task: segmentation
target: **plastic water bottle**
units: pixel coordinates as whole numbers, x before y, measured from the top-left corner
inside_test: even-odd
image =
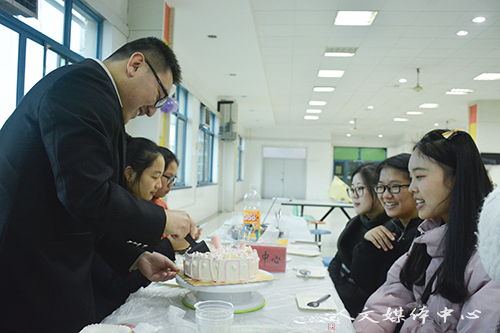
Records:
[[[261,198],[260,194],[257,192],[255,184],[251,184],[249,191],[245,194],[244,198],[244,202],[245,206],[243,212],[243,220],[246,239],[249,240],[255,241],[259,239],[260,232],[261,214],[260,208]]]

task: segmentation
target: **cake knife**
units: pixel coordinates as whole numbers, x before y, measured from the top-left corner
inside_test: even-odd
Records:
[[[193,239],[189,233],[188,233],[185,239],[189,243],[191,247],[190,248],[187,252],[188,253],[198,252],[203,253],[210,252],[210,250],[207,245],[205,241],[203,241],[203,240],[198,243]]]

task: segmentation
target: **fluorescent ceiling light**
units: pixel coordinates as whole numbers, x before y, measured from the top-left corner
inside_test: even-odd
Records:
[[[348,137],[351,137],[351,134],[349,133],[345,135]]]
[[[435,128],[436,127],[439,126],[439,123],[434,123]]]
[[[381,134],[379,134],[378,137],[381,138],[384,136]]]
[[[472,19],[472,22],[477,23],[481,23],[485,21],[487,19],[484,17],[476,17]]]
[[[439,105],[440,104],[432,103],[424,103],[420,105],[419,108],[437,108]]]
[[[352,57],[354,56],[357,49],[356,47],[350,47],[352,48],[344,47],[334,47],[330,48],[327,48],[325,51],[324,56],[331,57]]]
[[[500,73],[483,73],[474,78],[474,80],[500,80]]]
[[[406,83],[407,81],[407,79],[403,78],[399,79],[399,82],[402,83]]]
[[[353,120],[351,120],[350,119],[349,124],[353,124],[356,122]]]
[[[362,26],[368,26],[372,24],[375,18],[378,13],[377,11],[338,11],[336,17],[334,21],[334,25]]]
[[[335,89],[335,87],[315,87],[314,86],[313,91],[318,92],[333,92]]]
[[[320,113],[323,111],[319,109],[308,109],[307,108],[306,113]]]
[[[342,77],[345,71],[341,70],[320,70],[318,73],[318,77],[334,77],[339,78],[337,77]]]
[[[458,31],[456,34],[459,36],[464,36],[468,35],[468,31],[460,30],[462,31]]]
[[[374,106],[370,106],[372,105],[368,106],[367,107],[368,110],[373,110],[374,108]]]
[[[397,117],[393,119],[393,121],[400,122],[405,122],[410,120],[406,118],[399,118]]]
[[[445,94],[454,95],[467,95],[467,94],[472,92],[475,90],[469,89],[452,89],[450,90],[445,92]]]
[[[325,101],[309,101],[309,105],[322,106],[326,105],[328,103]]]
[[[304,118],[306,120],[318,120],[319,118],[320,117],[316,116],[305,115]]]
[[[408,115],[422,115],[423,113],[424,112],[416,111],[409,111],[405,113]]]
[[[341,52],[326,52],[325,51],[324,56],[331,57],[352,57],[356,54],[355,53]]]

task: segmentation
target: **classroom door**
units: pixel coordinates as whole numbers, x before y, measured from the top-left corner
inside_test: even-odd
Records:
[[[299,199],[305,199],[306,187],[306,182],[305,178],[306,172],[306,159],[300,159],[268,158],[263,158],[263,186],[262,197],[268,199],[275,197],[283,197]]]

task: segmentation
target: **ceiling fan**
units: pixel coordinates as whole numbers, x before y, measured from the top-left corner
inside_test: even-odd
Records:
[[[419,78],[420,70],[419,68],[415,69],[417,70],[417,82],[416,86],[412,88],[415,91],[419,93],[421,93],[423,89],[423,87],[421,87],[419,83]]]

